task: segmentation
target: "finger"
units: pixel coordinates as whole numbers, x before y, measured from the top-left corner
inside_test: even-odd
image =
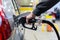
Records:
[[[32,25],[31,24],[31,22],[30,24],[28,19],[26,19],[26,24]]]
[[[27,18],[26,21],[27,25],[29,23]]]

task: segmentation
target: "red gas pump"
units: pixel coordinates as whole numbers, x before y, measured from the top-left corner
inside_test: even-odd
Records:
[[[7,40],[11,35],[11,30],[10,25],[7,18],[6,17],[3,11],[2,5],[2,1],[0,0],[0,40]]]

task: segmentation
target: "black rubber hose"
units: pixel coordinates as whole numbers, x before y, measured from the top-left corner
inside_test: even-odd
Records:
[[[60,38],[59,34],[57,30],[53,24],[53,23],[50,22],[46,20],[42,20],[42,23],[45,23],[50,25],[54,30],[57,36],[58,40],[60,40]],[[26,22],[26,18],[22,17],[19,22],[22,23],[23,27],[25,28],[32,29],[30,28],[29,28],[24,25]],[[36,21],[31,21],[33,20],[29,21],[32,23]]]
[[[50,22],[46,20],[42,20],[42,23],[47,23],[48,24],[53,28],[56,33],[58,40],[60,40],[59,32],[57,30],[53,24],[53,23]]]

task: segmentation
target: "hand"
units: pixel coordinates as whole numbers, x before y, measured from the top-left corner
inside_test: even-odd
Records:
[[[31,19],[35,18],[35,16],[32,12],[27,16],[26,17],[26,23],[30,24],[29,23],[29,21],[28,23],[29,19]]]

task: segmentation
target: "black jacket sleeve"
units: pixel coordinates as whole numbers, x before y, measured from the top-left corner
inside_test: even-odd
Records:
[[[39,3],[36,7],[36,9],[34,9],[33,14],[35,14],[37,16],[41,15],[42,13],[46,11],[52,7],[57,3],[60,1],[60,0],[47,0],[49,1],[44,1]]]

